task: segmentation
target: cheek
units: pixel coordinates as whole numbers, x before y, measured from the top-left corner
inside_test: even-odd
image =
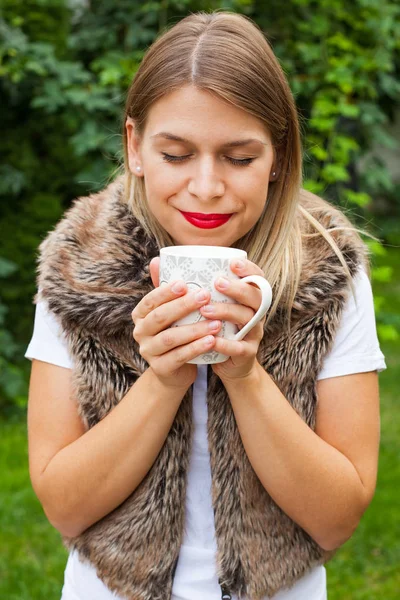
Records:
[[[184,184],[183,177],[169,165],[164,163],[163,161],[159,162],[158,161],[146,166],[145,164],[146,182],[146,190],[148,198],[153,198],[161,200],[164,200],[177,193],[181,189]]]
[[[248,177],[243,177],[237,180],[235,188],[236,186],[237,195],[242,198],[246,205],[256,211],[261,205],[261,210],[265,203],[267,197],[269,184],[269,180],[265,173],[264,169],[261,173],[256,172],[250,173]]]

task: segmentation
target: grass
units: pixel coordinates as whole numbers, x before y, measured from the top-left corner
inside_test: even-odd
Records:
[[[6,600],[55,600],[60,598],[67,552],[62,546],[59,533],[49,524],[38,501],[31,488],[28,471],[28,463],[26,425],[20,422],[2,422],[0,424],[1,435],[0,442],[0,598]]]
[[[355,534],[338,552],[332,561],[327,565],[329,600],[398,600],[400,587],[400,513],[398,493],[400,478],[400,415],[398,411],[398,383],[400,379],[400,357],[398,341],[381,343],[388,369],[380,375],[381,403],[381,449],[377,491]],[[35,495],[31,488],[28,471],[26,422],[19,420],[15,422],[0,422],[0,598],[6,600],[60,600],[63,581],[63,574],[68,554],[57,531],[50,526]],[[392,250],[384,262],[393,266],[396,273],[395,282],[374,286],[374,291],[384,295],[386,299],[388,310],[399,313],[398,299],[400,295],[400,250]]]

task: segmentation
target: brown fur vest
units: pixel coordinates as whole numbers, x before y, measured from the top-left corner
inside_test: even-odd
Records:
[[[89,429],[110,412],[148,366],[132,336],[131,312],[140,299],[153,288],[148,268],[149,260],[160,252],[154,239],[148,237],[123,200],[123,181],[119,178],[99,193],[78,199],[40,246],[38,287],[41,295],[58,319],[65,333],[73,363],[73,391],[81,417]],[[332,554],[324,551],[314,540],[278,507],[260,483],[244,450],[227,393],[220,379],[208,368],[208,433],[212,478],[212,495],[218,551],[217,562],[219,579],[231,592],[251,600],[256,600],[291,586],[311,568],[327,561]],[[112,591],[129,600],[168,600],[171,596],[172,582],[183,537],[186,481],[192,437],[192,386],[183,399],[167,438],[151,469],[137,488],[123,503],[75,538],[62,537],[67,549],[77,549],[81,560],[91,562],[98,576]],[[282,314],[278,312],[266,330],[257,357],[293,407],[310,428],[314,428],[316,415],[316,378],[324,357],[331,347],[349,286],[336,255],[320,236],[307,238],[301,281],[292,313],[290,340],[282,325]],[[353,276],[365,256],[363,244],[348,230],[333,233]],[[331,228],[346,224],[346,219],[330,205],[310,194],[304,194],[302,203],[320,207],[315,215],[323,225]]]

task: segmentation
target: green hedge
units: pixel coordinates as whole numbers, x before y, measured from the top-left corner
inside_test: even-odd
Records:
[[[199,10],[227,9],[250,15],[264,30],[283,66],[299,106],[305,150],[304,172],[306,187],[330,199],[352,213],[359,224],[374,232],[373,218],[383,200],[388,224],[399,211],[400,196],[382,160],[372,152],[361,170],[358,159],[378,144],[394,147],[396,141],[386,132],[400,99],[399,67],[400,7],[396,0],[356,0],[351,3],[340,0],[288,0],[283,11],[281,1],[257,2],[248,0],[214,1],[163,0],[140,3],[129,0],[75,3],[63,0],[3,0],[0,15],[0,91],[7,105],[0,115],[2,137],[0,142],[5,159],[0,168],[0,276],[1,280],[0,315],[0,410],[6,411],[26,403],[28,367],[22,356],[32,331],[33,315],[32,298],[35,292],[35,263],[37,246],[75,196],[100,189],[121,160],[121,115],[127,88],[146,49],[160,31],[189,13]],[[385,308],[384,297],[376,297],[379,334],[385,339],[397,337],[397,317]],[[389,280],[393,271],[384,264],[373,271],[376,280]],[[372,241],[373,252],[385,252],[383,246]]]

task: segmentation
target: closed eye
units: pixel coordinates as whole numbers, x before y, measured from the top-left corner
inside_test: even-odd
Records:
[[[182,162],[186,160],[192,156],[191,154],[179,156],[169,154],[165,152],[162,152],[163,160],[167,162],[174,163]],[[225,158],[232,164],[236,166],[244,166],[249,165],[255,159],[253,158],[238,159],[232,157],[226,156]]]
[[[245,166],[251,164],[249,163],[253,162],[254,158],[237,159],[232,157],[225,157],[234,165],[241,166]]]
[[[164,160],[168,162],[181,162],[190,157],[191,155],[192,154],[180,156],[171,155],[164,152],[162,152],[163,157],[163,161]]]

